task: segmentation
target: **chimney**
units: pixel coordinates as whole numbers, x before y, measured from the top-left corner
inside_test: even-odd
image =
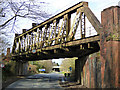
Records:
[[[7,56],[11,55],[10,54],[10,48],[7,48]]]
[[[2,53],[2,57],[6,56],[4,55],[6,54]]]

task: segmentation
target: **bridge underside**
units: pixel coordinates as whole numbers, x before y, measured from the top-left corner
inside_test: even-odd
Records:
[[[42,48],[43,49],[37,49],[35,53],[34,53],[31,51],[23,53],[16,54],[12,56],[13,58],[11,59],[16,60],[23,60],[27,61],[25,60],[29,61],[42,60],[52,59],[65,58],[79,57],[93,53],[99,51],[100,49],[98,42],[100,40],[98,35],[90,37],[84,39],[76,40],[64,43],[51,46]]]

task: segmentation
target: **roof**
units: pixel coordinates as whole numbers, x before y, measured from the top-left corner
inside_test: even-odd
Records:
[[[53,68],[61,68],[61,66],[53,66]]]

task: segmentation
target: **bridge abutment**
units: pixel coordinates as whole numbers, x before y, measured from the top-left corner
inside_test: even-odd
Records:
[[[100,51],[89,55],[85,59],[85,56],[83,57],[78,58],[75,62],[75,65],[76,81],[85,86],[91,88],[113,88],[120,88],[120,7],[114,6],[114,7],[112,6],[102,11],[101,18],[101,23],[103,28],[101,32],[100,30]]]
[[[101,16],[101,23],[103,27],[103,29],[100,34],[100,54],[101,64],[102,62],[101,67],[101,73],[102,85],[103,89],[105,87],[120,87],[120,7],[114,6],[116,7],[112,6],[114,7],[110,7],[102,11]]]
[[[28,73],[28,62],[26,61],[16,61],[16,64],[15,69],[16,75],[27,75]]]
[[[76,67],[75,69],[76,81],[82,85],[83,85],[89,88],[100,88],[101,86],[101,73],[100,73],[101,71],[100,67],[101,68],[100,53],[101,52],[96,52],[87,56],[81,57],[79,57],[75,62],[75,67]]]
[[[84,56],[86,57],[78,57],[77,61],[76,59],[75,62],[75,76],[76,74],[75,78],[76,76],[76,81],[82,85],[83,85],[83,68],[87,59],[88,56]]]

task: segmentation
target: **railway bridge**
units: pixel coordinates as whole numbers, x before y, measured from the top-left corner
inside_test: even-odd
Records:
[[[75,75],[76,81],[88,87],[120,87],[120,57],[119,52],[120,54],[120,47],[119,49],[120,43],[120,7],[116,6],[113,6],[103,10],[101,13],[101,24],[99,21],[93,13],[88,6],[88,2],[80,2],[75,5],[54,16],[43,22],[39,24],[34,23],[32,24],[32,28],[28,30],[27,29],[23,29],[23,33],[21,34],[15,34],[14,45],[13,43],[12,54],[12,60],[15,60],[17,63],[16,69],[16,73],[19,75],[25,75],[27,72],[27,61],[43,60],[52,59],[63,58],[67,58],[78,57],[78,58],[75,62]],[[88,33],[93,33],[93,31],[89,31],[86,26],[90,23],[94,29],[95,34],[91,34],[91,35]]]

